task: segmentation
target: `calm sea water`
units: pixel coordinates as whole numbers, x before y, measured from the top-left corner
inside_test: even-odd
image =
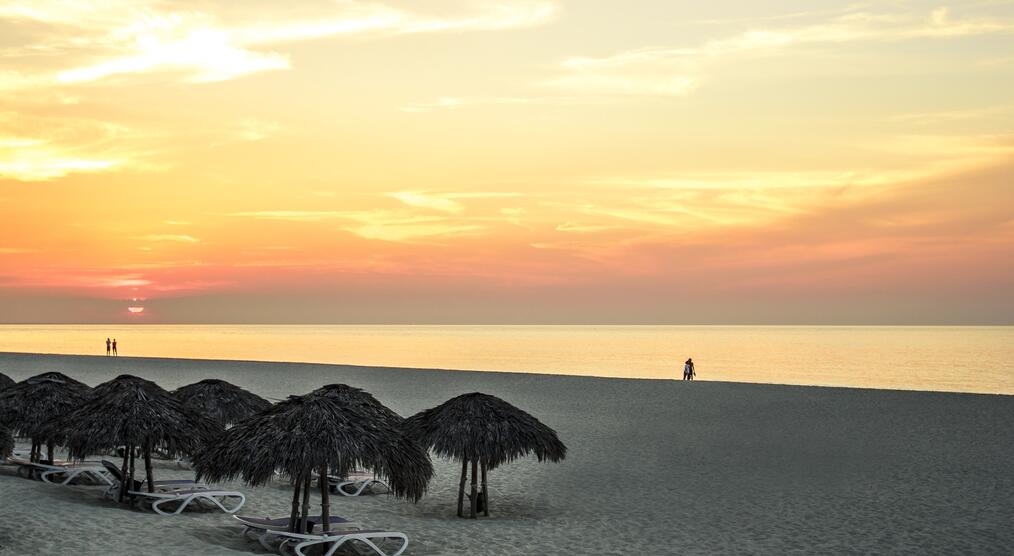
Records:
[[[678,378],[685,358],[694,357],[700,380],[709,380],[1014,394],[1014,327],[819,327],[797,326],[459,326],[343,325],[328,326],[184,325],[0,325],[0,351],[104,355],[106,336],[118,339],[120,356],[315,362],[381,366],[527,372],[635,378]]]

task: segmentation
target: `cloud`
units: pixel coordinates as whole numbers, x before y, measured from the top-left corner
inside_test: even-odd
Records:
[[[129,130],[119,126],[80,119],[33,116],[12,112],[0,112],[0,177],[22,181],[45,181],[63,177],[72,173],[90,173],[116,170],[126,165],[132,154],[118,143],[130,134]]]
[[[396,199],[410,206],[435,210],[451,213],[462,213],[466,207],[457,200],[461,199],[487,199],[520,197],[521,193],[511,192],[464,192],[432,193],[421,191],[401,191],[387,193],[386,196]]]
[[[413,191],[403,191],[397,192],[387,193],[387,196],[398,200],[410,206],[430,209],[453,213],[459,213],[464,210],[464,206],[460,203],[452,199],[445,196],[430,195],[423,192]]]
[[[78,62],[51,75],[28,68],[29,73],[6,72],[0,75],[0,89],[28,88],[52,83],[67,84],[85,83],[122,75],[158,72],[175,72],[186,82],[213,82],[233,79],[250,74],[291,68],[289,55],[271,50],[272,46],[350,35],[398,35],[424,33],[503,30],[541,25],[554,18],[558,7],[551,1],[534,1],[510,3],[480,2],[472,12],[429,15],[379,4],[358,2],[327,3],[295,9],[272,3],[257,10],[228,12],[224,7],[202,6],[202,10],[173,10],[160,2],[107,1],[73,6],[65,2],[40,0],[29,5],[0,6],[0,22],[28,22],[39,28],[40,39],[11,53],[7,57],[45,52]]]
[[[411,215],[403,212],[382,210],[377,209],[357,211],[255,211],[231,213],[227,216],[294,222],[320,222],[332,220],[337,221],[341,229],[365,239],[381,240],[393,242],[411,242],[441,237],[474,234],[481,232],[486,228],[482,225],[466,221],[454,221],[444,217]]]
[[[578,94],[685,96],[693,92],[707,79],[709,66],[730,58],[779,53],[801,45],[838,44],[863,41],[891,42],[918,39],[939,39],[1014,33],[1014,20],[994,18],[952,18],[947,8],[939,8],[920,18],[907,14],[854,11],[820,22],[768,29],[757,29],[687,47],[649,47],[630,50],[604,56],[569,57],[560,64],[561,74],[540,82],[542,86]]]
[[[150,235],[136,236],[133,239],[152,242],[168,242],[191,243],[199,243],[199,239],[189,235],[179,234],[148,234]]]

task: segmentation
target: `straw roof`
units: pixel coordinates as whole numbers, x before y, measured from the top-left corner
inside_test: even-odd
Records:
[[[15,381],[8,376],[1,372],[0,373],[0,390],[2,390],[9,386],[15,384]]]
[[[490,469],[533,453],[539,460],[556,462],[565,459],[566,447],[559,439],[555,431],[524,411],[497,397],[480,393],[471,393],[458,396],[434,408],[423,411],[407,419],[404,427],[411,435],[440,456],[458,460],[468,460],[484,462]]]
[[[130,375],[122,375],[96,387],[90,399],[60,420],[59,426],[66,430],[66,442],[73,457],[78,458],[126,445],[143,447],[147,444],[150,449],[156,449],[170,456],[191,455],[221,434],[222,427],[213,420],[188,410],[167,392],[153,382]]]
[[[240,477],[247,483],[255,486],[269,482],[276,470],[294,478],[303,477],[327,465],[330,474],[346,475],[360,468],[367,468],[388,479],[392,494],[416,501],[424,494],[433,471],[427,452],[390,421],[392,414],[370,395],[358,389],[343,385],[329,385],[303,396],[292,396],[261,413],[240,422],[226,432],[221,439],[193,460],[199,477],[216,482]]]
[[[224,426],[228,426],[271,407],[271,402],[259,396],[230,383],[219,379],[207,379],[199,382],[182,387],[173,392],[173,396],[178,400],[188,409],[204,415],[218,422]]]
[[[59,372],[47,372],[21,381],[0,391],[0,420],[19,436],[38,439],[45,436],[43,430],[49,421],[65,415],[85,402],[89,396],[91,389],[86,385]]]

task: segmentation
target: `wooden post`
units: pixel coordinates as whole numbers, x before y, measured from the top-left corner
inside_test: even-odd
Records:
[[[298,532],[306,534],[308,529],[309,506],[309,502],[312,478],[312,469],[308,469],[305,475],[303,487],[303,494],[302,515],[300,523],[300,528]]]
[[[135,490],[135,450],[132,445],[129,454],[129,490]],[[131,501],[133,504],[134,497],[133,495],[130,495]]]
[[[487,465],[484,459],[481,464],[482,495],[484,516],[489,516],[489,502],[487,480]]]
[[[127,479],[130,448],[128,444],[125,449],[123,462],[121,468],[121,480],[120,491],[118,497],[118,501],[122,503],[127,489]]]
[[[38,462],[39,458],[40,447],[40,443],[33,439],[31,451],[30,456],[30,461],[34,463]]]
[[[144,451],[144,459],[147,488],[148,493],[154,493],[154,481],[151,457],[151,452],[152,450],[150,440],[145,442]]]
[[[470,516],[473,519],[477,517],[477,489],[478,485],[477,470],[478,461],[473,459],[471,463],[471,493]]]
[[[319,483],[321,492],[321,509],[322,531],[326,534],[330,529],[329,491],[328,468],[326,462],[320,469]]]
[[[299,521],[299,506],[300,492],[302,483],[301,476],[298,476],[295,481],[290,518],[290,522],[288,530],[290,532],[298,532],[297,528]]]
[[[468,458],[463,458],[462,463],[462,469],[460,478],[457,505],[457,517],[463,517],[463,502],[465,485],[466,481],[468,462]]]
[[[51,465],[54,464],[54,453],[55,447],[53,441],[47,441],[47,456],[49,461]]]

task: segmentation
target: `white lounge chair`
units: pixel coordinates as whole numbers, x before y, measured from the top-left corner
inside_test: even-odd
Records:
[[[357,543],[357,547],[364,546],[370,549],[379,556],[399,556],[406,550],[409,541],[407,535],[400,532],[376,530],[355,530],[335,531],[319,534],[301,534],[284,531],[271,530],[266,534],[276,536],[282,539],[279,549],[282,554],[293,554],[289,551],[290,547],[297,556],[306,556],[305,550],[313,546],[330,544],[331,546],[323,552],[323,556],[332,556],[342,546],[347,543]],[[389,553],[384,551],[375,541],[391,539],[400,541],[400,546],[393,552]]]
[[[378,479],[372,473],[362,471],[351,474],[345,477],[339,477],[331,475],[327,477],[329,489],[331,493],[352,497],[358,496],[362,494],[367,490],[374,491],[375,487],[380,486],[386,491],[390,490],[389,485],[383,481]]]
[[[157,492],[169,492],[183,490],[210,490],[211,487],[205,484],[197,482],[191,479],[177,479],[173,480],[159,480],[153,481],[153,489]],[[118,496],[121,483],[123,480],[122,471],[114,464],[107,460],[102,460],[101,464],[107,471],[112,481],[104,493],[105,498],[115,499]],[[130,491],[139,491],[146,490],[146,479],[135,480]]]
[[[32,462],[26,459],[16,458],[9,458],[8,463],[18,466],[17,474],[23,478],[36,479],[53,484],[67,485],[79,478],[85,478],[96,484],[111,485],[113,481],[110,477],[107,470],[98,462],[83,461],[78,463],[65,461],[45,462]],[[63,476],[63,480],[57,480],[59,476]]]
[[[203,508],[216,507],[225,513],[232,514],[239,510],[245,503],[245,495],[237,491],[210,490],[204,489],[195,489],[193,490],[177,490],[158,492],[136,491],[128,491],[128,494],[136,499],[140,499],[150,504],[152,510],[161,515],[178,515],[187,508],[190,504],[195,503]],[[230,499],[238,499],[238,503],[230,508],[224,504]],[[177,504],[176,509],[169,511],[163,510],[162,505],[170,505]],[[205,502],[213,505],[208,507]]]
[[[278,546],[272,546],[270,540],[278,540],[277,537],[271,537],[269,533],[273,531],[285,531],[289,525],[289,518],[259,518],[247,516],[237,516],[232,516],[243,524],[244,528],[241,534],[246,537],[253,536],[266,549],[270,551],[277,551]],[[349,530],[362,529],[359,524],[338,516],[329,516],[329,524],[343,530]],[[323,521],[320,515],[307,517],[311,534],[314,527],[319,526]]]
[[[83,464],[63,467],[47,466],[52,468],[45,470],[40,470],[39,477],[41,481],[57,485],[65,486],[70,484],[79,478],[84,478],[95,484],[112,486],[114,482],[107,471],[103,466],[95,464]]]

